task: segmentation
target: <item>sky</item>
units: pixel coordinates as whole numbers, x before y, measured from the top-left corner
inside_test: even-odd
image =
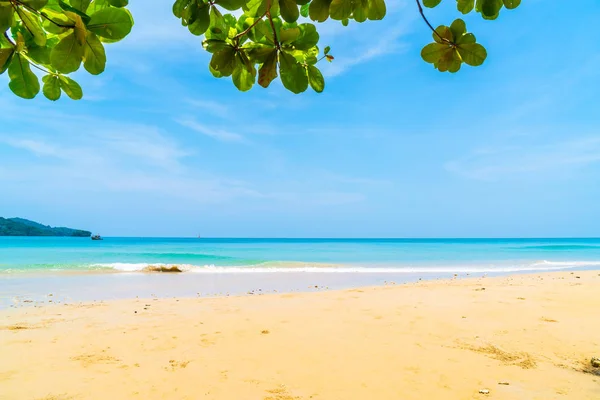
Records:
[[[467,27],[488,50],[488,58],[482,67],[465,67],[457,74],[440,73],[420,58],[420,49],[432,39],[412,0],[389,0],[386,19],[346,26],[330,21],[319,28],[321,48],[329,44],[336,61],[321,66],[327,82],[324,94],[308,91],[297,96],[285,90],[277,80],[266,90],[257,85],[249,93],[238,92],[229,78],[215,79],[208,70],[209,55],[201,48],[201,39],[188,33],[171,14],[170,0],[132,0],[130,6],[136,23],[130,36],[121,42],[107,46],[108,68],[101,76],[89,76],[83,69],[74,75],[84,88],[84,99],[76,103],[66,98],[52,104],[40,95],[32,101],[18,99],[8,91],[6,74],[0,77],[0,217],[24,217],[47,224],[87,229],[108,236],[306,237],[600,237],[600,42],[592,32],[600,16],[598,0],[580,0],[576,6],[552,0],[525,0],[516,11],[503,10],[498,21],[485,21],[476,13],[464,17]],[[426,11],[433,25],[448,24],[458,16],[453,0],[444,0],[439,8]]]

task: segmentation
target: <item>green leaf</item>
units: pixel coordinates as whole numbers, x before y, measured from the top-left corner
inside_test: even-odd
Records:
[[[82,88],[77,82],[70,78],[62,75],[59,78],[59,83],[61,88],[71,99],[76,100],[80,100],[83,96]]]
[[[423,4],[424,6],[429,8],[433,8],[440,4],[441,0],[423,0]]]
[[[90,5],[87,10],[86,12],[90,15],[100,10],[105,8],[110,7],[110,5],[107,0],[94,0]]]
[[[450,29],[451,33],[452,32],[453,37],[453,41],[455,41],[459,38],[464,34],[466,33],[466,26],[465,22],[461,19],[457,19],[451,24]]]
[[[223,16],[220,12],[216,7],[211,7],[210,14],[210,21],[209,28],[206,33],[208,39],[214,39],[223,40],[227,39],[229,29],[227,24]]]
[[[223,40],[213,39],[207,39],[203,41],[203,46],[205,50],[211,53],[214,53],[218,51],[222,50],[226,47],[230,46],[228,43]]]
[[[310,3],[310,0],[295,0],[296,4],[300,5],[301,6],[306,5]]]
[[[174,15],[178,18],[182,18],[184,11],[189,5],[192,1],[193,0],[176,0],[173,6],[172,10]]]
[[[97,36],[92,31],[87,33],[83,56],[84,62],[84,67],[90,74],[97,75],[105,71],[106,57],[104,46]]]
[[[368,17],[369,7],[369,1],[367,0],[354,0],[353,5],[353,17],[355,21],[360,23],[366,21]]]
[[[348,26],[349,22],[349,19],[347,18],[345,18],[341,20],[342,25],[344,26]]]
[[[503,0],[477,0],[476,5],[477,11],[481,12],[482,16],[486,19],[496,19],[498,16],[501,9],[503,5]]]
[[[452,32],[450,28],[446,26],[440,25],[442,26],[437,27],[434,33],[432,33],[432,36],[435,41],[439,43],[445,43],[452,42],[454,41],[454,37]]]
[[[215,2],[216,4],[228,10],[233,11],[240,9],[246,2],[246,0],[217,0],[219,1]]]
[[[133,20],[130,13],[126,9],[118,8],[105,8],[91,15],[91,19],[87,26],[88,30],[103,38],[106,38],[115,41],[121,40],[129,34],[133,25]]]
[[[62,73],[69,73],[77,71],[79,68],[83,57],[84,51],[83,47],[79,43],[74,32],[60,40],[60,42],[52,49],[50,56],[51,65],[58,71]]]
[[[324,54],[326,55],[329,54],[330,50],[330,46],[326,46],[324,50]]]
[[[38,64],[45,65],[51,65],[50,57],[51,51],[54,47],[60,40],[56,37],[52,37],[47,40],[46,46],[41,47],[34,44],[32,45],[30,44],[27,49],[27,56],[32,60]]]
[[[514,9],[518,7],[521,3],[521,0],[503,0],[503,2],[504,6],[508,9]]]
[[[313,47],[318,43],[319,39],[319,35],[316,29],[315,25],[309,23],[305,23],[298,26],[300,33],[299,37],[292,43],[296,49],[303,50],[307,50]]]
[[[369,4],[368,19],[371,20],[380,20],[384,18],[386,14],[386,5],[384,0],[369,0]]]
[[[67,26],[73,26],[76,24],[65,15],[63,10],[61,8],[60,12],[55,12],[51,10],[44,9],[44,13],[55,22]],[[47,33],[51,33],[56,35],[60,35],[68,31],[70,28],[59,26],[51,22],[46,19],[42,19],[42,26]]]
[[[14,21],[14,11],[13,7],[9,4],[5,5],[6,4],[0,4],[0,32],[4,32],[9,29],[12,25]]]
[[[300,35],[300,29],[298,28],[289,28],[287,29],[282,29],[280,32],[279,37],[279,41],[284,44],[292,42],[297,39]]]
[[[301,6],[300,13],[303,17],[308,18],[309,16],[309,11],[310,3],[307,3]]]
[[[488,55],[485,49],[481,44],[475,43],[466,43],[458,46],[457,50],[461,57],[464,62],[469,65],[473,66],[477,66],[482,65]]]
[[[71,0],[70,2],[72,7],[73,7],[84,13],[86,12],[92,0]]]
[[[48,2],[48,0],[20,0],[20,2],[31,8],[35,9],[36,10],[40,10],[46,6]]]
[[[312,0],[309,6],[309,14],[310,18],[314,21],[322,22],[326,21],[329,17],[329,10],[332,0]]]
[[[10,80],[9,87],[13,93],[20,97],[27,99],[33,99],[40,90],[40,85],[37,76],[31,71],[29,61],[19,54],[15,54],[8,68],[8,73]]]
[[[254,84],[256,76],[256,70],[253,64],[251,63],[243,52],[236,52],[234,60],[234,67],[232,75],[232,79],[235,86],[241,91],[247,91],[251,89]]]
[[[332,0],[329,10],[330,17],[335,20],[341,20],[348,19],[352,15],[352,11],[353,7],[352,0]]]
[[[437,43],[430,43],[423,48],[421,52],[421,56],[423,60],[429,63],[434,63],[438,61],[449,47],[448,45]]]
[[[72,6],[66,3],[62,0],[58,0],[58,3],[60,7],[63,11],[71,12],[75,14],[80,16],[81,18],[86,24],[90,22],[90,18],[87,14]]]
[[[188,30],[193,34],[198,36],[204,34],[210,25],[210,8],[206,3],[200,2],[202,5],[201,7],[197,7],[194,12],[195,16],[194,22],[188,25]]]
[[[210,64],[214,76],[219,77],[229,76],[232,74],[234,66],[235,52],[234,47],[229,46],[213,54]]]
[[[43,91],[44,96],[48,99],[52,101],[57,101],[61,96],[60,81],[58,76],[50,74],[43,77],[42,80],[44,83],[42,91]]]
[[[302,52],[304,59],[305,64],[309,64],[313,65],[317,63],[318,61],[317,57],[319,54],[319,50],[317,46],[315,46],[310,49],[306,51]]]
[[[267,45],[253,43],[244,47],[247,55],[252,62],[260,64],[264,63],[272,52],[276,49],[274,45]]]
[[[40,46],[45,46],[46,40],[46,36],[44,31],[41,25],[41,21],[37,15],[21,8],[17,12],[26,29],[33,37],[34,43]]]
[[[279,4],[281,16],[285,21],[291,23],[296,21],[299,17],[299,11],[298,6],[294,0],[279,0]]]
[[[434,64],[440,72],[447,72],[445,71],[456,72],[460,67],[460,63],[461,63],[459,58],[456,54],[453,48],[447,46],[447,47],[440,59]]]
[[[324,90],[325,82],[323,76],[318,68],[312,65],[308,65],[307,68],[309,83],[312,89],[319,93],[320,93]]]
[[[467,33],[460,37],[456,40],[456,44],[464,44],[475,43],[476,41],[475,35],[471,33]]]
[[[296,94],[303,92],[308,88],[308,79],[305,68],[292,56],[282,51],[279,55],[279,73],[284,87]]]
[[[258,17],[263,15],[266,11],[267,4],[268,0],[250,0],[244,5],[243,9],[246,15],[250,17]]]
[[[108,0],[109,4],[115,7],[120,8],[125,7],[127,6],[129,1],[127,0]]]
[[[12,59],[14,52],[13,48],[4,48],[0,49],[0,75],[4,73],[8,68]]]
[[[75,23],[74,32],[80,45],[84,46],[87,32],[87,29],[80,15],[73,13],[74,12],[65,11],[64,13],[69,19]]]
[[[260,68],[258,72],[258,82],[261,87],[267,88],[272,81],[277,77],[277,50],[273,49],[269,54],[264,62]]]
[[[470,13],[473,9],[475,5],[475,0],[457,0],[457,8],[461,13],[466,14]]]

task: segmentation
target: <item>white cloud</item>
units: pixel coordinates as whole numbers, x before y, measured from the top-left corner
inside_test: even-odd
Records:
[[[582,167],[591,164],[600,162],[600,137],[593,136],[549,144],[543,144],[529,147],[519,146],[508,146],[495,149],[481,149],[474,151],[468,156],[446,163],[444,167],[449,171],[471,179],[492,181],[507,178],[521,177],[532,174],[539,174],[547,172],[553,172]]]
[[[410,33],[413,21],[418,18],[418,11],[409,9],[407,0],[397,0],[387,2],[387,14],[383,21],[368,21],[362,24],[352,23],[349,27],[344,27],[337,20],[332,24],[317,27],[322,36],[320,42],[323,48],[327,43],[331,45],[335,60],[331,63],[325,63],[322,67],[324,76],[331,77],[338,76],[353,67],[384,55],[403,52],[407,48],[407,44],[401,42],[400,38]]]
[[[206,111],[212,115],[222,118],[227,118],[230,114],[229,109],[227,106],[215,101],[194,99],[188,99],[187,103],[188,102],[192,107]]]
[[[377,43],[373,45],[361,46],[356,46],[360,49],[365,49],[358,56],[350,57],[343,55],[336,58],[325,71],[325,75],[328,77],[333,77],[342,74],[350,68],[356,65],[361,64],[383,55],[400,52],[407,48],[406,46],[398,42],[399,38],[407,33],[402,27],[394,27],[385,33]]]
[[[191,129],[196,132],[210,137],[220,141],[229,142],[237,142],[239,143],[246,142],[245,138],[241,135],[221,129],[209,127],[199,123],[193,118],[182,118],[174,120],[181,125]]]

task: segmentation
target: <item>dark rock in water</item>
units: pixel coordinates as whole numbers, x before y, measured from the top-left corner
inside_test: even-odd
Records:
[[[152,266],[152,265],[147,267],[142,271],[147,272],[162,272],[175,273],[184,272],[177,266]]]
[[[592,367],[596,368],[600,368],[600,358],[594,357],[592,357],[591,362]]]

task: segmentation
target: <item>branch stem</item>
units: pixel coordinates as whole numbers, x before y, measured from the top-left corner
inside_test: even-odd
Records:
[[[42,17],[55,25],[59,27],[66,28],[72,28],[76,25],[65,25],[57,22],[53,20],[44,13],[24,3],[19,0],[12,0],[14,1],[13,6],[19,5],[38,15],[42,16]],[[17,12],[18,14],[18,10],[17,8]]]
[[[281,51],[281,48],[278,40],[276,31],[272,18],[270,11],[271,5],[272,0],[268,0],[267,3],[267,9],[265,14],[267,17],[270,23],[270,25],[272,29],[274,37],[274,43],[277,49]]]
[[[268,12],[266,12],[261,16],[248,27],[248,28],[241,32],[236,35],[233,39],[237,39],[246,34],[261,21],[266,16]]]
[[[417,5],[421,16],[427,25],[436,36],[443,42],[449,43],[448,39],[442,37],[431,24],[426,17],[422,6],[420,0],[416,0]]]
[[[56,74],[43,68],[39,66],[33,62],[32,61],[32,60],[27,57],[26,58],[30,65],[31,66],[47,74],[49,74],[56,75]]]

